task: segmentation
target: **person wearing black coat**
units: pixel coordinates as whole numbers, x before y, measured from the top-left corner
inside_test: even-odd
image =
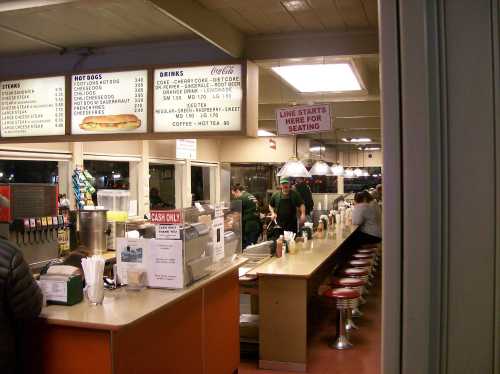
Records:
[[[19,369],[19,362],[16,366],[16,345],[20,347],[19,340],[19,329],[24,324],[32,321],[36,319],[40,313],[42,307],[43,299],[42,292],[33,277],[28,265],[24,259],[20,250],[12,243],[0,238],[0,373],[5,374],[10,374],[17,373]]]

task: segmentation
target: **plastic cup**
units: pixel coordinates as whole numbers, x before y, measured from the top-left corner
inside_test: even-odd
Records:
[[[102,305],[104,297],[104,287],[103,283],[98,283],[100,284],[88,284],[86,287],[86,293],[88,301],[90,304],[95,306],[98,305]]]

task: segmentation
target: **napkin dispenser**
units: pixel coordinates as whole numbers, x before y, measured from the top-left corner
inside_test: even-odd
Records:
[[[79,269],[71,266],[63,266],[59,265],[50,267],[46,274],[40,276],[39,284],[46,298],[48,304],[55,304],[71,306],[80,302],[83,300],[83,282],[81,277],[79,274]]]

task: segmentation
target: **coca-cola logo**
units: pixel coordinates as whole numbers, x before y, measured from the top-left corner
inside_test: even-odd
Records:
[[[230,65],[227,65],[223,66],[213,66],[211,71],[211,75],[229,75],[234,73],[234,66]]]

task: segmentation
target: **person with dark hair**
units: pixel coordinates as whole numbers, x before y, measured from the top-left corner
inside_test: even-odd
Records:
[[[294,187],[295,187],[295,189],[299,194],[304,202],[305,209],[306,215],[310,217],[312,211],[314,207],[314,203],[313,199],[312,192],[308,184],[305,183],[305,179],[303,178],[298,178],[296,183]]]
[[[21,252],[15,245],[8,241],[0,238],[0,366],[2,374],[13,374],[20,371],[20,363],[16,361],[16,356],[19,356],[19,352],[16,352],[16,347],[22,346],[19,343],[20,335],[23,325],[36,319],[40,313],[43,301],[43,296],[41,290],[34,279],[28,265],[24,259]]]
[[[287,177],[283,177],[280,179],[281,191],[272,195],[269,206],[273,220],[276,219],[279,226],[285,231],[291,231],[297,234],[298,230],[298,212],[301,225],[306,221],[306,211],[304,202],[298,192],[290,189],[289,181]]]
[[[352,223],[359,226],[358,230],[352,235],[352,240],[355,241],[355,245],[374,244],[381,242],[382,238],[381,229],[381,213],[378,204],[373,204],[374,200],[371,194],[367,191],[363,191],[356,193],[354,198],[355,204],[352,213]]]
[[[150,209],[160,209],[164,207],[165,205],[164,201],[161,199],[159,191],[157,188],[154,187],[150,189],[149,200],[150,198]]]
[[[257,199],[253,195],[246,191],[244,187],[240,184],[237,184],[232,187],[231,191],[234,198],[242,201],[242,221],[243,233],[242,244],[244,249],[249,245],[257,243],[260,232],[260,222],[257,207]]]

